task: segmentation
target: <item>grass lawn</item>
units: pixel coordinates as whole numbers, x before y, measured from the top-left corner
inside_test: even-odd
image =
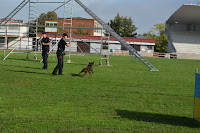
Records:
[[[84,77],[74,76],[87,66],[87,60],[82,56],[72,56],[72,64],[65,63],[63,73],[65,75],[57,76],[50,75],[57,63],[57,59],[55,60],[51,57],[48,58],[48,70],[42,70],[42,64],[37,61],[25,61],[26,54],[11,54],[8,59],[4,61],[0,58],[0,132],[23,132],[27,133],[36,132],[89,132],[143,132],[145,133],[154,132],[158,133],[163,132],[167,133],[176,132],[193,132],[200,133],[200,124],[193,120],[193,106],[195,82],[195,69],[200,67],[200,60],[194,60],[163,59],[157,58],[146,58],[160,71],[156,72],[151,72],[137,59],[134,64],[129,61],[129,57],[122,57],[110,56],[111,67],[98,67],[99,55],[88,55],[88,59],[95,62],[94,69],[95,75],[88,74]],[[29,58],[33,60],[33,53]],[[37,55],[41,60],[41,54]]]

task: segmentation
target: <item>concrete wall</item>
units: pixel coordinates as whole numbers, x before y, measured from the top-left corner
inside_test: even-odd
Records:
[[[71,47],[66,47],[66,51],[77,52],[77,48],[78,50],[77,46],[77,42],[72,42]]]
[[[177,55],[177,59],[189,59],[200,60],[200,53],[198,54],[182,53],[174,53]],[[170,54],[172,53],[167,53],[166,55],[165,53],[165,58],[170,58]]]
[[[27,36],[29,31],[29,28],[27,27],[20,27],[20,36],[22,37],[23,36]]]
[[[177,58],[180,59],[191,59],[200,60],[200,54],[188,54],[182,53],[184,54],[177,54]]]
[[[175,53],[173,52],[180,53],[185,53],[198,54],[200,51],[200,25],[196,25],[192,24],[191,25],[187,24],[167,24],[166,26],[166,30],[169,32],[166,32],[169,40],[168,45],[168,52],[171,53]]]
[[[13,27],[9,26],[3,27],[4,26],[0,27],[0,36],[5,36],[5,35],[14,37],[15,36],[21,37],[26,36],[28,35],[29,29],[28,27]],[[23,24],[15,23],[8,23],[8,25],[15,25],[19,26]]]
[[[91,45],[90,49],[90,53],[92,53],[96,54],[98,53],[94,50],[95,48],[98,52],[100,52],[101,46],[100,44],[94,43],[90,43],[90,47]],[[93,47],[94,49],[92,49]],[[91,49],[91,47],[92,47],[92,48]]]

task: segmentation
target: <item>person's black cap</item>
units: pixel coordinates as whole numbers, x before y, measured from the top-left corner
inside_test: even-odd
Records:
[[[42,32],[42,34],[46,34],[46,32]]]
[[[66,36],[70,36],[66,33],[63,33],[63,37]]]

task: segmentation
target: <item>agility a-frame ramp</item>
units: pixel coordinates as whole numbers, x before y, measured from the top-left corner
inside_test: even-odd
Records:
[[[84,8],[85,11],[92,17],[102,25],[106,31],[108,31],[114,38],[118,40],[121,44],[122,45],[128,50],[129,50],[129,53],[132,54],[141,61],[144,65],[150,69],[150,71],[160,71],[157,69],[143,57],[128,43],[120,36],[109,26],[104,22],[89,9],[79,0],[74,0],[83,8]]]
[[[87,13],[102,25],[104,29],[108,32],[117,40],[128,50],[129,50],[129,53],[133,55],[141,61],[144,65],[150,69],[150,71],[160,71],[157,69],[143,57],[128,43],[120,36],[109,26],[98,17],[89,9],[80,1],[79,0],[75,0]],[[31,1],[29,0],[25,0],[22,2],[22,6],[17,7],[12,13],[7,16],[7,20],[9,20],[11,18],[29,2]],[[7,23],[6,19],[4,24]],[[74,0],[70,0],[67,2],[72,1]],[[67,3],[66,1],[63,3]],[[30,23],[29,26],[30,28]],[[69,26],[68,28],[70,28]],[[71,28],[73,28],[72,26]]]

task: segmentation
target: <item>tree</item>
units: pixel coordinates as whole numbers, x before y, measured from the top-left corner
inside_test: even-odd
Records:
[[[38,21],[38,25],[43,26],[45,26],[45,20],[56,20],[58,17],[56,13],[54,12],[50,12],[50,10],[47,14],[43,13],[39,16]],[[35,30],[36,32],[36,27],[31,27],[29,30],[30,34],[28,35],[31,37],[35,37],[35,32],[36,34]],[[45,30],[45,28],[43,27],[38,27],[38,32],[44,32]],[[36,25],[36,20],[30,23],[33,23],[30,25]]]
[[[117,15],[114,19],[115,20],[110,20],[110,23],[109,24],[113,30],[121,36],[124,37],[132,37],[136,34],[134,33],[137,29],[135,26],[134,24],[133,26],[133,22],[131,18],[130,16],[130,18],[124,17],[122,16],[121,18],[118,12]]]
[[[84,32],[84,29],[77,29],[77,31],[73,31],[74,34],[81,35],[89,35],[89,31]],[[83,25],[79,25],[79,27],[86,27]]]
[[[145,36],[149,37],[151,39],[156,39],[155,52],[158,52],[167,53],[168,40],[166,35],[165,32],[165,23],[160,23],[153,26],[155,27],[151,29],[153,30],[147,31],[149,32],[142,34]]]
[[[39,16],[38,21],[38,25],[44,26],[45,24],[45,20],[56,20],[58,17],[56,13],[54,12],[50,12],[50,10],[47,14],[43,13]],[[40,32],[44,32],[45,30],[45,28],[43,27],[39,27],[38,30]]]
[[[38,21],[38,25],[44,26],[45,25],[45,21],[46,20],[42,19],[46,17],[46,15],[47,14],[43,13],[39,16]],[[45,28],[43,27],[38,27],[38,31],[40,32],[44,32],[45,30]]]

